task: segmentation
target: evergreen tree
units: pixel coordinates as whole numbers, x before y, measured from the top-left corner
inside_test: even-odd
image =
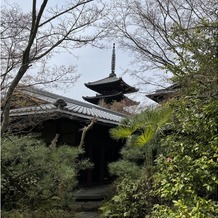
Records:
[[[25,136],[9,136],[2,138],[2,155],[1,159],[2,175],[1,181],[2,191],[2,209],[7,210],[28,208],[32,210],[39,209],[69,209],[70,205],[73,200],[72,196],[72,192],[75,188],[77,184],[77,177],[79,170],[85,169],[90,165],[87,160],[81,160],[80,156],[83,152],[83,150],[76,147],[72,147],[64,145],[54,149],[47,147],[44,142],[31,135]]]

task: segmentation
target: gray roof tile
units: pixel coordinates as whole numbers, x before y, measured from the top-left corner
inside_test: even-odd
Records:
[[[47,102],[47,104],[43,104],[38,106],[26,107],[11,110],[10,115],[10,116],[14,117],[24,115],[43,113],[59,112],[59,113],[71,115],[81,118],[88,119],[92,119],[95,115],[98,119],[98,121],[106,123],[117,124],[124,118],[126,117],[126,115],[106,109],[99,106],[92,105],[87,103],[78,101],[73,99],[67,98],[63,96],[58,95],[42,90],[34,88],[23,88],[21,91],[28,95],[42,100]],[[64,108],[57,108],[54,104],[54,103],[57,99],[61,99],[65,101],[67,104]]]

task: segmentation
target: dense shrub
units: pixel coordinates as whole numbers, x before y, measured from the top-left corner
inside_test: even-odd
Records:
[[[170,124],[171,133],[162,138],[162,145],[165,149],[165,155],[160,155],[157,160],[156,171],[154,178],[156,194],[161,198],[161,204],[154,206],[153,215],[152,217],[191,217],[218,217],[218,211],[217,203],[218,199],[218,144],[218,101],[202,101],[190,99],[185,99],[184,101],[180,101],[175,104],[176,108],[174,115],[174,122]]]
[[[109,173],[117,178],[123,178],[126,176],[137,179],[142,172],[144,168],[145,157],[146,153],[144,147],[135,147],[131,145],[127,144],[121,149],[121,156],[122,158],[115,162],[110,163],[109,166]]]
[[[150,211],[152,202],[150,201],[151,199],[148,186],[146,179],[142,178],[134,179],[131,178],[126,176],[116,184],[116,194],[107,202],[100,208],[101,212],[102,212],[101,217],[104,218],[124,218],[122,217],[129,218],[143,218]]]
[[[57,210],[53,209],[55,210],[46,210],[48,211],[42,210],[34,210],[36,211],[28,210],[18,210],[6,211],[2,211],[1,216],[5,218],[78,218],[77,214],[75,212],[71,212],[64,210]]]
[[[2,139],[2,160],[1,164],[2,168],[2,209],[5,210],[29,208],[33,210],[41,208],[43,209],[56,208],[68,209],[73,199],[71,194],[77,183],[77,177],[78,171],[85,168],[89,165],[87,160],[80,160],[79,156],[84,152],[78,148],[67,146],[61,146],[52,150],[46,146],[43,142],[32,136],[24,136],[20,137],[16,136],[7,136]]]
[[[119,178],[116,185],[117,190],[113,197],[102,206],[102,217],[123,217],[182,218],[195,218],[218,217],[218,173],[218,101],[213,99],[190,98],[186,97],[173,101],[168,105],[173,109],[172,118],[163,129],[162,133],[157,135],[158,140],[154,139],[143,147],[136,147],[130,144],[125,146],[121,152],[123,158],[117,162],[110,164],[110,171]],[[149,156],[145,152],[149,150],[149,147],[158,149],[160,153],[156,157],[155,164],[146,160]],[[158,143],[153,146],[152,143]],[[150,156],[153,153],[149,152]]]

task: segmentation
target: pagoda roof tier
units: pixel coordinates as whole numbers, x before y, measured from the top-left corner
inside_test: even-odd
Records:
[[[92,90],[102,94],[105,93],[106,90],[115,90],[119,92],[126,93],[131,93],[136,92],[139,90],[134,87],[131,86],[124,82],[122,78],[120,77],[121,78],[116,77],[116,75],[111,76],[111,75],[103,79],[93,82],[85,83],[85,86]]]
[[[90,97],[88,96],[84,97],[83,95],[83,99],[89,102],[97,105],[99,104],[101,100],[103,100],[108,104],[112,103],[114,101],[118,101],[125,100],[127,105],[130,106],[138,104],[139,103],[132,100],[127,97],[121,92],[119,92],[119,93],[107,95],[102,95],[90,96]]]

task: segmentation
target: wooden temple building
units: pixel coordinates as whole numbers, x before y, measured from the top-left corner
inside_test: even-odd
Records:
[[[37,133],[44,142],[49,146],[55,139],[57,147],[66,144],[69,146],[73,146],[78,147],[81,141],[82,133],[82,129],[88,125],[95,117],[95,123],[87,132],[84,141],[83,149],[85,150],[84,157],[89,159],[92,164],[93,162],[93,168],[81,172],[79,178],[79,184],[82,186],[88,186],[99,185],[109,183],[112,179],[108,171],[108,163],[116,161],[119,157],[119,152],[123,145],[123,142],[115,140],[110,137],[109,130],[119,125],[120,121],[126,117],[126,115],[84,102],[79,101],[39,89],[32,87],[19,87],[14,94],[12,107],[10,111],[10,122],[9,132],[19,134]]]
[[[166,88],[157,90],[154,93],[148,94],[145,96],[159,104],[162,104],[166,102],[170,99],[174,97],[175,97],[176,93],[181,87],[179,84],[174,84]]]
[[[131,86],[124,82],[122,78],[117,76],[115,72],[115,44],[113,44],[112,56],[111,65],[111,72],[108,77],[102,79],[97,81],[85,83],[85,86],[90,89],[96,92],[97,92],[96,96],[93,96],[89,97],[89,96],[84,97],[83,95],[83,99],[88,102],[97,105],[99,105],[101,101],[103,101],[107,104],[111,104],[116,101],[116,102],[125,101],[125,106],[130,106],[138,104],[138,102],[136,102],[128,98],[125,94],[133,93],[138,91],[139,90]]]

